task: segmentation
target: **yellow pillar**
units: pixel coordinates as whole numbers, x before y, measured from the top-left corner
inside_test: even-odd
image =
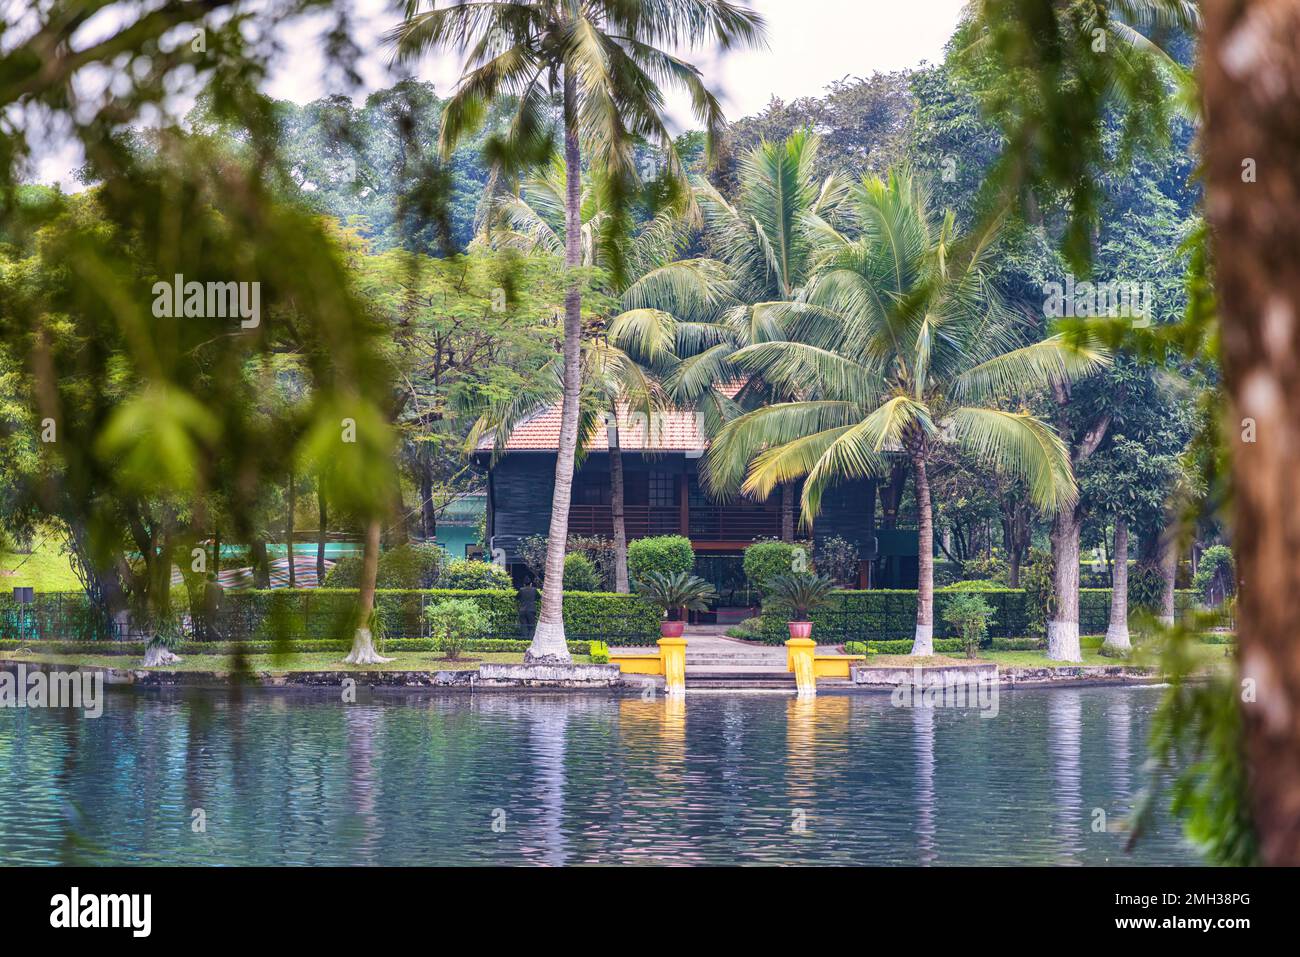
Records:
[[[680,637],[659,639],[657,643],[660,650],[663,672],[666,682],[666,694],[671,695],[683,695],[685,688],[685,667],[686,639]]]
[[[798,694],[803,695],[814,695],[816,692],[814,666],[814,659],[816,644],[812,638],[794,638],[786,641],[787,653],[787,670],[795,672]]]

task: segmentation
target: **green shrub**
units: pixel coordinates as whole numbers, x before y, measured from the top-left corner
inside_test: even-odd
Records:
[[[1159,565],[1135,563],[1131,565],[1128,583],[1128,595],[1131,612],[1145,612],[1154,614],[1158,611],[1164,592],[1164,582]]]
[[[1216,605],[1235,593],[1235,568],[1231,550],[1225,545],[1213,545],[1202,554],[1192,581],[1192,588],[1199,601],[1207,605]]]
[[[338,560],[327,572],[321,584],[322,588],[359,588],[363,561],[360,555],[349,555]]]
[[[605,642],[592,640],[589,644],[589,649],[588,653],[593,664],[608,664],[610,661],[608,646]]]
[[[765,614],[772,612],[786,616],[791,621],[807,621],[809,614],[829,601],[833,585],[829,578],[804,572],[777,575],[768,580],[767,584],[769,593],[764,605]]]
[[[452,559],[443,568],[439,580],[439,587],[445,589],[466,590],[510,588],[512,582],[506,571],[493,563],[474,559]]]
[[[807,550],[803,545],[775,540],[754,542],[744,550],[743,567],[747,580],[757,591],[766,592],[772,579],[779,575],[786,575],[792,572],[805,572],[811,570]]]
[[[869,647],[868,643],[860,641],[849,641],[845,643],[845,653],[852,655],[865,655],[869,654]]]
[[[1026,620],[1025,633],[1037,637],[1045,636],[1047,623],[1055,612],[1054,563],[1051,553],[1040,549],[1031,549],[1027,564],[1022,570],[1021,581],[1026,597]]]
[[[962,592],[954,595],[944,606],[942,614],[943,620],[952,626],[958,632],[968,658],[975,659],[979,646],[987,637],[989,623],[993,616],[993,609],[978,594],[971,592]]]
[[[565,556],[563,586],[566,591],[583,592],[593,592],[599,590],[601,585],[600,575],[594,562],[583,554],[577,553],[572,553]]]
[[[640,580],[650,573],[669,575],[678,573],[687,574],[694,572],[695,558],[689,539],[679,535],[668,535],[637,539],[628,545],[628,561],[629,577],[634,581]]]
[[[763,621],[761,616],[755,616],[741,621],[727,629],[726,634],[730,637],[745,640],[760,640],[762,636]]]
[[[430,636],[433,640],[436,648],[450,660],[459,658],[467,641],[482,637],[489,629],[489,618],[473,600],[462,598],[450,598],[431,604],[425,609],[425,616],[430,628]]]
[[[988,580],[1005,588],[1008,571],[1007,563],[995,552],[990,555],[969,559],[962,563],[961,576],[963,580]]]
[[[858,583],[859,569],[859,552],[857,546],[840,536],[834,535],[817,542],[815,550],[815,564],[818,570],[837,584],[853,587]]]
[[[433,544],[410,543],[384,551],[379,558],[377,580],[378,587],[414,589],[434,587],[438,581],[444,553],[441,548]]]
[[[1007,591],[1007,586],[991,580],[975,579],[977,580],[961,580],[936,590],[946,592],[970,592],[993,591]]]

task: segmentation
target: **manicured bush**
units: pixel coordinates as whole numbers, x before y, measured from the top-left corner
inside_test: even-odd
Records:
[[[741,621],[727,629],[726,634],[730,637],[745,640],[758,640],[762,638],[763,621],[761,616],[755,616]]]
[[[867,655],[870,653],[868,643],[859,641],[849,641],[845,643],[845,653],[852,655]]]
[[[811,570],[808,552],[804,545],[776,540],[755,542],[744,550],[743,567],[747,580],[757,591],[766,592],[770,582],[775,576]]]
[[[489,618],[474,601],[466,598],[448,598],[425,607],[425,615],[435,647],[451,661],[459,658],[468,640],[480,638],[488,631]]]
[[[593,592],[600,589],[600,576],[595,564],[585,555],[578,553],[567,554],[564,563],[564,578],[563,583],[565,591],[586,592]]]
[[[990,622],[993,616],[993,609],[977,593],[966,591],[955,595],[945,603],[942,615],[944,621],[957,631],[965,650],[967,658],[975,658],[979,647],[987,635]]]
[[[359,587],[363,561],[360,555],[349,555],[338,560],[327,572],[321,583],[321,587],[328,588],[355,588]]]
[[[473,559],[452,559],[443,568],[437,585],[443,589],[467,590],[508,588],[511,584],[510,577],[504,569],[490,562]]]
[[[593,664],[608,664],[610,660],[608,646],[605,642],[599,641],[592,641],[589,645],[589,649],[588,653]]]
[[[687,573],[694,572],[695,558],[689,539],[678,534],[637,539],[628,545],[628,566],[630,579],[636,581],[653,572],[662,574]]]
[[[414,589],[435,587],[438,581],[444,553],[436,544],[410,543],[384,551],[379,557],[377,580],[378,587]]]
[[[992,591],[1007,591],[1006,585],[991,580],[977,579],[975,580],[964,580],[958,581],[937,590],[947,592],[969,592]]]

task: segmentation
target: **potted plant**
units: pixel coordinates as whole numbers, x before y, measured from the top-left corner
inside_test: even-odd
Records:
[[[811,612],[827,603],[834,585],[829,578],[806,572],[793,572],[772,577],[767,585],[769,607],[787,615],[790,638],[810,638],[812,629]]]
[[[680,572],[647,572],[637,582],[637,591],[642,597],[663,609],[668,617],[661,624],[661,637],[681,637],[684,629],[682,614],[683,610],[696,611],[707,610],[709,600],[715,596],[713,586],[691,573]]]

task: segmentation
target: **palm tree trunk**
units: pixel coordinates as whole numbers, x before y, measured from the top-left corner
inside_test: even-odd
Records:
[[[564,340],[564,390],[547,552],[545,578],[540,615],[525,662],[571,661],[566,642],[563,618],[563,570],[578,434],[579,417],[581,326],[581,290],[575,279],[569,285],[565,299]],[[564,81],[564,104],[566,188],[565,266],[569,271],[581,265],[581,156],[577,132],[576,81],[566,67]]]
[[[1159,568],[1162,582],[1162,589],[1158,619],[1163,626],[1170,627],[1175,623],[1175,596],[1178,561],[1177,535],[1172,534],[1160,536]]]
[[[627,564],[627,542],[625,522],[624,493],[624,478],[621,448],[616,441],[609,449],[609,460],[611,484],[611,503],[615,560],[615,592],[626,595],[630,591]]]
[[[784,482],[781,487],[781,538],[783,542],[794,542],[795,514],[795,491],[793,482]]]
[[[1300,140],[1300,53],[1300,7],[1284,0],[1243,0],[1205,4],[1204,48],[1199,58],[1205,117],[1206,208],[1210,226],[1225,384],[1232,401],[1224,432],[1231,447],[1233,502],[1233,546],[1241,585],[1237,603],[1240,678],[1259,688],[1242,711],[1253,815],[1262,863],[1273,866],[1300,865],[1300,814],[1296,813],[1300,782],[1300,591],[1300,514],[1293,501],[1300,461],[1300,172],[1294,152]],[[1244,439],[1245,418],[1257,431],[1258,441]]]
[[[288,505],[287,528],[288,564],[288,581],[290,589],[296,587],[296,576],[294,546],[295,516],[296,504],[296,487],[294,474],[290,473],[288,481]]]
[[[1126,519],[1120,514],[1115,520],[1111,607],[1109,624],[1102,649],[1103,654],[1108,652],[1125,653],[1132,649],[1127,622],[1128,616],[1128,531]]]
[[[1078,506],[1060,510],[1054,519],[1050,536],[1055,567],[1054,574],[1054,589],[1056,604],[1056,616],[1047,623],[1048,659],[1065,661],[1081,661],[1081,651],[1079,629],[1079,554],[1082,517]]]
[[[352,648],[344,662],[351,664],[374,664],[393,660],[378,655],[374,648],[370,620],[374,609],[381,531],[381,521],[377,517],[367,522],[363,554],[363,563],[359,587],[356,625]]]
[[[326,500],[323,485],[323,480],[318,480],[317,493],[319,521],[316,566],[318,587],[323,584],[326,573],[327,511]]]
[[[915,453],[913,457],[914,480],[918,527],[918,573],[917,612],[914,643],[910,653],[915,656],[927,656],[933,654],[933,520],[931,508],[930,486],[924,453]]]

